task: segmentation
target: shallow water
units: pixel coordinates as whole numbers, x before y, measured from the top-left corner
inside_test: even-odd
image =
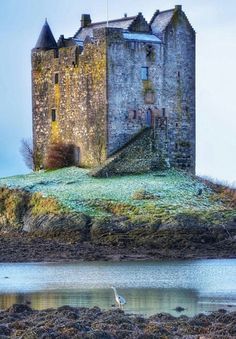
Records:
[[[147,262],[112,262],[54,263],[34,263],[0,264],[0,309],[8,307],[13,303],[31,302],[32,308],[42,309],[66,305],[92,307],[96,305],[104,309],[110,309],[114,303],[114,296],[110,286],[116,286],[119,294],[123,295],[126,299],[127,303],[124,309],[128,312],[149,315],[161,312],[167,312],[176,316],[181,314],[174,310],[178,305],[186,309],[182,313],[190,316],[199,313],[225,308],[229,310],[236,310],[236,259],[223,259],[219,260],[202,260]]]

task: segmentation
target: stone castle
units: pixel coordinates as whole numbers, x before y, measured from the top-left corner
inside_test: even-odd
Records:
[[[32,51],[32,90],[33,112],[33,133],[34,147],[39,154],[39,158],[42,163],[48,148],[53,143],[74,144],[74,165],[96,168],[94,174],[105,175],[138,172],[166,167],[174,167],[195,172],[195,32],[179,4],[173,9],[155,12],[148,24],[141,12],[136,16],[122,18],[105,22],[92,23],[89,13],[81,16],[81,26],[73,37],[65,38],[62,34],[57,43],[46,20],[35,47]]]

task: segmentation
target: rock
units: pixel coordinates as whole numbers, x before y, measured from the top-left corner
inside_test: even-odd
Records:
[[[86,333],[86,336],[83,336],[84,338],[89,339],[114,339],[114,336],[109,334],[104,331],[91,331]]]
[[[3,338],[3,336],[9,336],[11,334],[11,330],[5,325],[4,324],[0,324],[0,338]]]
[[[175,219],[179,227],[190,228],[204,228],[206,227],[205,223],[201,217],[199,215],[191,213],[180,213],[175,216]]]
[[[7,312],[12,313],[20,313],[27,312],[32,313],[33,311],[28,305],[22,304],[13,304],[7,311]]]
[[[50,214],[35,216],[29,213],[24,217],[24,222],[23,231],[30,233],[35,233],[41,235],[55,236],[59,236],[63,234],[71,235],[71,239],[76,233],[76,240],[82,240],[80,241],[86,240],[89,235],[90,229],[90,224],[89,226],[90,219],[86,215],[77,213],[57,214]]]
[[[123,235],[128,233],[132,227],[130,223],[127,219],[121,218],[115,218],[109,217],[111,218],[98,219],[93,222],[91,229],[91,238],[93,242],[98,243],[104,244],[117,245],[117,243],[125,241],[125,239]]]
[[[172,334],[161,324],[160,324],[153,322],[149,322],[145,329],[145,333],[147,336],[147,338],[150,338],[150,335],[154,335],[155,337],[153,338],[167,338]]]
[[[180,306],[177,306],[174,310],[177,312],[182,312],[186,309]]]
[[[22,190],[16,189],[12,189],[0,187],[0,229],[7,230],[14,230],[22,228],[22,220],[27,210],[28,202],[30,197],[29,193]]]

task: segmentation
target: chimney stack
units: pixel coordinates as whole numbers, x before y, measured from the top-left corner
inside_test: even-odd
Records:
[[[175,10],[178,11],[182,11],[182,5],[175,5]]]
[[[90,14],[82,14],[81,19],[81,26],[82,28],[86,27],[90,25],[92,21],[91,20]]]

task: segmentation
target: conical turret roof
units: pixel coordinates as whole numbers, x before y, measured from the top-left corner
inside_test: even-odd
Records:
[[[35,49],[41,49],[46,50],[53,49],[57,48],[57,44],[51,30],[49,25],[46,19],[36,44]]]

